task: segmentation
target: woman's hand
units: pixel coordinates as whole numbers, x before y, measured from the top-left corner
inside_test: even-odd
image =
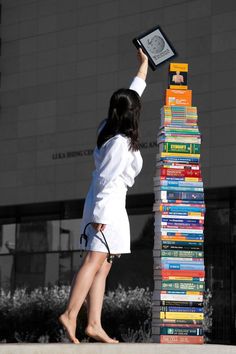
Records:
[[[147,55],[143,52],[141,48],[139,48],[137,53],[139,64],[140,62],[140,66],[139,68],[136,76],[142,78],[140,79],[146,80],[147,73],[148,69],[148,59]]]
[[[141,48],[139,48],[137,54],[138,60],[140,64],[140,65],[144,63],[148,63],[148,58],[146,54],[145,54]]]
[[[92,223],[93,228],[98,232],[100,231],[104,231],[106,226],[106,224],[96,223]]]

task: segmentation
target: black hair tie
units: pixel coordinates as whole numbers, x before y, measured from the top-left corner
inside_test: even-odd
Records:
[[[88,226],[92,224],[90,221],[84,228],[84,230],[80,237],[80,245],[82,245],[83,238],[85,241],[85,248],[87,247],[88,241],[88,235],[86,234],[86,230]],[[104,243],[106,247],[108,252],[107,259],[108,263],[112,263],[112,258],[113,258],[110,252],[110,248],[109,247],[106,239],[104,234],[102,230],[100,230],[101,233],[104,240]]]

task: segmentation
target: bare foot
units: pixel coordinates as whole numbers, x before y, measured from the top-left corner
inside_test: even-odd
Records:
[[[103,329],[102,327],[98,326],[88,325],[85,331],[86,334],[90,337],[96,340],[97,341],[107,343],[115,344],[119,343],[119,341],[114,339],[110,338],[107,334]]]
[[[70,319],[69,315],[65,312],[60,316],[58,320],[62,325],[66,331],[67,334],[69,339],[72,343],[76,344],[80,343],[78,339],[77,339],[75,335],[76,329],[76,320],[74,320]]]

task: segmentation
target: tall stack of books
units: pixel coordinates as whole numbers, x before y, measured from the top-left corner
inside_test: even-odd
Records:
[[[188,64],[170,63],[169,87],[166,91],[165,105],[161,109],[161,125],[157,140],[158,148],[156,171],[154,182],[155,202],[154,206],[155,216],[154,269],[153,321],[152,326],[153,340],[162,343],[180,343],[203,344],[203,297],[205,276],[203,247],[204,237],[204,218],[205,210],[203,185],[200,166],[200,152],[201,138],[197,123],[197,108],[192,106],[192,93],[187,86],[187,80]]]

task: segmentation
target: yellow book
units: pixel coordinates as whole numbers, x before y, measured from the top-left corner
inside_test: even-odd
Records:
[[[187,312],[160,312],[160,318],[163,319],[189,319],[202,320],[204,319],[204,315],[203,313]]]
[[[188,87],[187,84],[188,64],[186,63],[170,63],[169,72],[169,88],[172,89],[183,89],[187,90]]]
[[[197,182],[201,180],[201,178],[197,177],[185,177],[184,181],[189,182]]]
[[[174,156],[179,157],[187,157],[200,158],[200,154],[195,154],[181,153],[165,152],[161,152],[160,155],[162,157]]]

